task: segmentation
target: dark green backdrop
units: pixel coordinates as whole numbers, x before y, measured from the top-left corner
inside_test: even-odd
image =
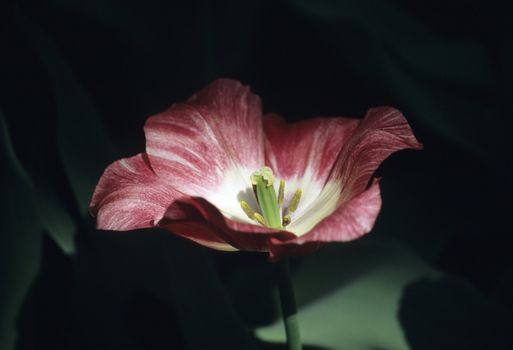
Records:
[[[390,104],[402,110],[425,148],[422,152],[404,151],[390,157],[377,172],[382,177],[383,209],[373,233],[356,242],[326,247],[309,257],[293,260],[293,276],[300,306],[301,326],[306,349],[394,350],[512,349],[513,266],[512,255],[513,141],[510,105],[513,95],[513,11],[501,1],[384,1],[370,0],[182,1],[47,0],[43,1],[5,1],[0,7],[0,349],[282,349],[283,338],[274,289],[274,266],[257,253],[217,253],[158,231],[112,233],[96,231],[86,209],[95,184],[106,165],[116,159],[140,152],[144,146],[143,123],[148,116],[184,99],[216,77],[240,79],[262,97],[265,110],[280,113],[291,121],[318,115],[362,116],[368,107]]]

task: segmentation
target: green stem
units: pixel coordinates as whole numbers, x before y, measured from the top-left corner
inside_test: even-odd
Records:
[[[281,306],[287,341],[288,347],[289,350],[301,350],[302,348],[300,336],[299,325],[297,313],[297,309],[293,289],[292,282],[290,276],[288,260],[284,259],[278,263],[278,283],[280,295]]]

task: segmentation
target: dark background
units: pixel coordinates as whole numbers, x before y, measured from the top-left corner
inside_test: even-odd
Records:
[[[274,267],[261,253],[218,253],[160,231],[113,233],[96,231],[86,206],[104,167],[115,160],[144,150],[143,123],[147,117],[185,99],[217,77],[231,77],[251,86],[262,98],[265,110],[280,113],[290,121],[321,115],[362,117],[369,106],[392,105],[403,111],[425,150],[394,153],[377,171],[382,178],[383,209],[373,232],[356,242],[326,246],[313,255],[291,261],[306,349],[394,350],[399,349],[512,349],[513,266],[511,229],[513,150],[511,101],[513,96],[513,11],[501,1],[375,1],[371,0],[209,1],[183,1],[48,0],[44,1],[8,1],[0,5],[0,212],[0,349],[282,349],[283,338],[274,289]]]

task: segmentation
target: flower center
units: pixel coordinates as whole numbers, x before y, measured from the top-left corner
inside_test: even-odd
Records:
[[[255,211],[246,201],[240,201],[240,205],[245,214],[251,219],[265,226],[275,229],[282,229],[286,226],[291,223],[291,214],[297,210],[302,193],[301,189],[296,190],[289,205],[286,210],[283,210],[283,205],[285,194],[285,181],[281,179],[277,196],[274,186],[274,178],[272,170],[268,167],[264,167],[252,173],[251,178],[253,189],[259,209]]]

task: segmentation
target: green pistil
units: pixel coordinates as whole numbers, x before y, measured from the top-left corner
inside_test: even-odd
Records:
[[[301,195],[301,191],[299,188],[295,193],[285,215],[282,216],[282,208],[284,200],[285,190],[285,184],[284,180],[280,180],[279,190],[277,196],[274,187],[274,178],[272,170],[268,167],[264,167],[259,170],[254,172],[251,176],[251,180],[253,188],[261,214],[252,209],[246,201],[240,201],[241,208],[249,218],[265,226],[276,229],[282,229],[291,222],[290,214],[297,209]]]
[[[281,229],[282,227],[280,208],[278,204],[276,193],[273,185],[274,181],[272,170],[267,167],[265,167],[252,174],[251,178],[256,197],[266,223],[270,227],[276,229]]]

